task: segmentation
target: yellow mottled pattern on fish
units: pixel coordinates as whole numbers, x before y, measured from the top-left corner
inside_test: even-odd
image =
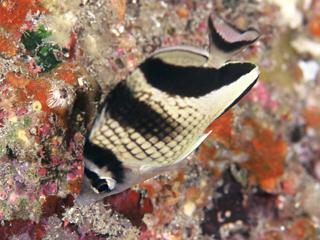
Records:
[[[131,79],[128,79],[128,86],[122,85],[122,96],[117,95],[122,101],[116,101],[111,97],[106,104],[108,110],[98,119],[98,125],[92,132],[89,139],[95,144],[101,147],[110,149],[119,159],[125,160],[125,165],[133,165],[142,164],[156,166],[173,163],[181,157],[184,153],[190,149],[201,135],[210,122],[210,114],[203,109],[198,109],[197,106],[201,106],[200,101],[205,107],[205,96],[201,99],[176,96],[171,96],[150,86],[145,81],[139,80],[141,72],[136,70],[140,72],[133,73]],[[111,115],[110,110],[117,112]]]
[[[240,100],[254,85],[259,75],[258,66],[248,62],[227,62],[229,56],[239,51],[245,46],[255,41],[258,36],[257,31],[233,31],[229,25],[220,24],[216,30],[216,18],[209,19],[211,48],[217,51],[214,58],[204,50],[189,46],[177,46],[160,49],[149,57],[112,90],[105,100],[86,141],[84,146],[85,166],[85,176],[79,201],[88,202],[121,192],[142,181],[180,166],[184,159],[201,144],[208,135],[205,130],[212,122]]]

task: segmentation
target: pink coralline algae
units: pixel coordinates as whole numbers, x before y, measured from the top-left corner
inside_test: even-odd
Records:
[[[6,226],[11,226],[11,227],[0,226],[0,234],[2,239],[8,239],[16,237],[18,239],[33,239],[38,240],[42,239],[45,235],[45,228],[43,225],[34,223],[34,222],[27,220],[14,220],[6,222],[5,223]]]
[[[5,121],[6,121],[8,117],[8,113],[6,113],[4,109],[0,109],[0,128],[3,127],[4,127]]]
[[[131,220],[132,224],[138,227],[141,227],[141,229],[145,229],[146,227],[142,220],[144,215],[147,213],[152,213],[153,211],[153,206],[151,200],[148,198],[143,198],[142,195],[135,191],[131,190],[127,190],[127,191],[121,193],[114,196],[111,196],[105,199],[105,202],[111,204],[111,208],[118,212],[126,217]]]
[[[278,110],[276,109],[280,106],[279,105],[278,101],[274,100],[272,94],[272,93],[264,83],[260,82],[258,82],[252,89],[249,94],[245,97],[247,100],[252,102],[257,103],[263,107],[270,110]]]

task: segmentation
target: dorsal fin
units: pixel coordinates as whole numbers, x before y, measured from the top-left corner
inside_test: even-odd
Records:
[[[168,64],[180,66],[190,66],[199,67],[204,66],[207,62],[209,58],[209,53],[206,51],[202,49],[191,46],[186,46],[180,45],[182,46],[177,46],[165,47],[158,50],[153,53],[150,57],[160,59],[164,62]]]

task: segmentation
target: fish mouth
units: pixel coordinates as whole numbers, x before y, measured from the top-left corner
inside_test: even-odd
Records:
[[[120,193],[130,188],[132,186],[121,184],[119,185],[121,186],[117,186],[113,191],[109,192],[96,193],[93,191],[89,193],[88,192],[84,193],[80,193],[80,195],[75,199],[75,203],[79,204],[80,205],[85,205],[94,203],[102,200],[107,197]]]

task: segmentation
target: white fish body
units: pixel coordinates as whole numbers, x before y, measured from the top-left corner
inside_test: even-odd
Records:
[[[97,118],[86,142],[84,150],[85,159],[85,177],[81,193],[77,200],[82,203],[96,201],[104,197],[121,192],[142,181],[164,172],[174,169],[182,164],[184,159],[198,147],[210,133],[205,133],[205,129],[216,119],[231,107],[255,84],[259,75],[258,67],[252,63],[230,62],[224,64],[217,68],[208,67],[207,64],[210,57],[206,51],[192,47],[179,46],[160,49],[147,59],[123,81],[114,88],[106,99],[102,110]],[[215,50],[223,56],[221,48],[215,45]],[[245,45],[243,36],[238,38],[242,41],[241,48]],[[228,26],[229,35],[235,34]],[[224,45],[230,44],[227,40]],[[253,41],[249,38],[248,43]],[[229,38],[237,38],[233,36]]]

